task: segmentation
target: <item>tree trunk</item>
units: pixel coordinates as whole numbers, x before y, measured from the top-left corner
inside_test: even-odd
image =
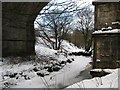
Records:
[[[55,50],[57,50],[58,42],[58,38],[57,40],[58,33],[56,29],[55,31]]]

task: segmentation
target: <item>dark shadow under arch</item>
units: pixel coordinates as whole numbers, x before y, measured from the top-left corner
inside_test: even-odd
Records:
[[[3,2],[2,5],[2,57],[11,56],[21,56],[34,55],[35,53],[34,45],[35,43],[34,26],[34,21],[37,16],[39,12],[48,2]]]

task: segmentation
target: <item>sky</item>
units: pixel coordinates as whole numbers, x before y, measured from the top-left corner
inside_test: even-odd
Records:
[[[95,1],[93,0],[69,0],[71,1],[75,1],[78,6],[84,7],[90,5],[90,7],[94,12],[94,6],[92,5],[92,1]],[[68,0],[53,0],[50,2],[54,2],[55,1],[59,3],[67,1],[70,1]],[[38,28],[38,25],[34,24],[34,28]],[[87,2],[85,4],[81,4],[84,2]]]

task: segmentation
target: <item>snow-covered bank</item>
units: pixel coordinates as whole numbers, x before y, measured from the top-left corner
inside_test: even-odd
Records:
[[[78,57],[74,60],[76,61],[70,64],[68,64],[64,67],[58,72],[54,72],[47,76],[43,77],[38,77],[36,74],[35,77],[30,80],[28,80],[24,82],[18,83],[18,85],[11,87],[14,88],[62,88],[72,84],[79,81],[80,80],[82,80],[87,77],[87,78],[90,77],[87,73],[86,75],[88,76],[84,76],[84,74],[81,78],[80,74],[81,76],[82,74],[79,73],[84,70],[86,69],[87,71],[89,67],[90,69],[90,65],[88,68],[87,65],[89,63],[86,63],[90,61],[90,59],[88,58],[80,57]],[[81,65],[82,62],[81,61],[83,61],[84,60],[83,64]],[[81,58],[81,60],[79,59]]]
[[[118,88],[119,84],[118,86],[118,77],[120,77],[120,73],[118,73],[118,69],[112,70],[108,69],[110,70],[104,70],[110,72],[111,72],[111,74],[101,77],[96,77],[91,79],[87,79],[74,84],[66,88]]]
[[[70,53],[70,52],[74,52],[85,51],[85,50],[81,48],[81,49],[76,46],[72,43],[68,42],[70,41],[63,40],[63,42],[61,44],[61,49],[59,50],[57,50],[57,51],[61,51],[62,50],[63,52],[66,51]],[[41,38],[40,37],[36,37],[36,46],[42,46],[40,47],[48,48],[48,47],[47,46],[51,47],[50,43],[48,41],[44,40]],[[52,50],[52,52],[55,52],[56,50],[51,49],[49,48],[49,50],[47,51]],[[55,40],[53,39],[52,39],[53,41]],[[36,48],[37,48],[38,47],[36,47]],[[43,51],[43,50],[42,49],[42,51]],[[46,51],[46,53],[47,53],[47,52]]]
[[[91,69],[91,65],[88,63],[91,62],[91,57],[77,56],[73,56],[75,55],[70,56],[67,54],[66,54],[64,50],[65,50],[68,52],[76,51],[76,52],[80,51],[84,51],[84,50],[77,48],[74,44],[70,43],[67,41],[63,41],[62,46],[62,48],[64,48],[62,52],[58,50],[54,50],[49,48],[43,44],[41,40],[39,37],[39,42],[35,47],[36,53],[40,61],[41,62],[37,62],[29,61],[16,64],[9,64],[9,65],[4,62],[0,62],[4,64],[1,64],[0,69],[1,70],[0,75],[1,82],[0,83],[0,88],[39,88],[63,88],[67,86],[71,85],[77,82],[87,78],[91,78],[90,74],[89,76],[89,72]],[[50,67],[50,69],[52,65],[52,69],[56,66],[60,68],[58,71],[54,71],[50,72],[47,67]],[[42,73],[46,74],[43,76],[39,75]]]
[[[6,87],[19,88],[62,88],[70,85],[86,78],[90,78],[88,71],[91,70],[91,66],[89,66],[89,62],[92,60],[89,58],[88,58],[81,56],[77,56],[72,57],[75,60],[71,63],[67,63],[61,70],[57,72],[53,72],[48,75],[44,77],[41,77],[36,74],[37,73],[33,71],[34,67],[36,67],[34,63],[30,63],[30,62],[25,63],[18,65],[20,64],[14,65],[3,65],[0,69],[2,69],[1,75],[5,75],[10,74],[9,75],[13,73],[17,73],[18,74],[14,77],[16,78],[10,78],[6,76],[4,76],[3,82],[1,84],[1,88],[3,85],[4,89],[6,85]],[[24,75],[26,75],[28,79],[25,79]],[[81,73],[81,71],[85,71],[83,70],[87,71]],[[23,72],[23,73],[21,76],[20,73]],[[72,56],[68,57],[69,59]],[[2,77],[1,78],[2,80]]]

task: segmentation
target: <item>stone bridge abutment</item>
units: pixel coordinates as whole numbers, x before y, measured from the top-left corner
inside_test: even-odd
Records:
[[[34,25],[34,21],[40,11],[48,2],[2,2],[2,55],[3,57],[8,56],[21,56],[34,55],[35,53],[34,44],[35,46],[35,42]]]

